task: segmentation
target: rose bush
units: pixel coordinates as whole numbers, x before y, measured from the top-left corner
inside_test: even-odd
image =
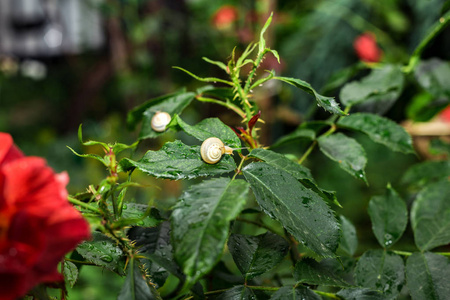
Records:
[[[90,229],[88,224],[81,215],[67,200],[67,192],[65,187],[69,179],[67,173],[55,174],[42,158],[24,156],[20,150],[16,148],[10,135],[5,133],[0,133],[0,292],[0,300],[15,299],[25,294],[37,284],[46,282],[61,281],[63,277],[57,270],[58,263],[62,260],[63,256],[74,248],[81,241],[90,237]]]

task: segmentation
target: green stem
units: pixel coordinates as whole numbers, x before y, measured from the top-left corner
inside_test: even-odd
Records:
[[[69,202],[75,205],[77,205],[90,210],[99,214],[101,214],[100,210],[90,205],[72,197],[68,196],[68,198]]]
[[[196,98],[198,101],[205,102],[214,103],[228,108],[229,109],[230,109],[237,113],[241,118],[245,119],[246,117],[246,115],[244,111],[243,111],[237,106],[229,102],[225,102],[215,99],[204,97],[197,96]]]
[[[317,138],[310,146],[298,161],[299,164],[302,164],[312,151],[316,145],[317,143]],[[335,124],[332,124],[329,130],[321,135],[321,136],[325,137],[330,135],[336,131],[337,127]]]
[[[310,146],[298,161],[298,164],[302,164],[304,161],[309,155],[315,147],[317,143],[317,141],[313,141],[313,142]]]
[[[341,299],[340,297],[333,293],[324,292],[315,290],[312,290],[312,291],[321,296],[323,296],[333,299]]]
[[[403,251],[397,250],[390,250],[394,253],[402,256],[410,256],[413,254],[410,252]]]
[[[280,289],[280,287],[272,287],[256,286],[248,286],[248,285],[245,287],[255,290],[261,290],[272,291],[276,291]]]
[[[403,70],[406,74],[412,72],[419,61],[420,57],[424,50],[429,44],[446,26],[450,24],[450,10],[444,16],[440,18],[438,22],[433,26],[429,33],[420,43],[416,48],[410,58],[408,65],[403,68]]]
[[[92,265],[96,266],[96,264],[90,262],[84,261],[74,260],[76,259],[65,258],[64,260],[74,263],[78,264],[87,265]]]
[[[248,93],[250,89],[250,86],[257,69],[259,66],[266,52],[264,51],[260,53],[259,54],[254,63],[252,69],[249,74],[246,81],[244,89],[245,94],[249,94]]]
[[[233,181],[237,175],[241,172],[241,169],[243,164],[246,159],[246,156],[243,156],[241,159],[240,163],[233,177],[232,178]]]

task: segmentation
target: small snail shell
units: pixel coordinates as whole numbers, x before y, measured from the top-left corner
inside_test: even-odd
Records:
[[[161,132],[165,131],[166,127],[170,122],[171,121],[171,117],[168,113],[164,112],[156,112],[154,116],[152,117],[151,122],[151,127],[153,130],[157,132]]]
[[[233,150],[233,149],[227,146],[225,146],[221,140],[217,138],[213,137],[207,139],[202,143],[201,148],[201,156],[204,161],[209,164],[214,164],[220,161],[221,158],[223,154],[232,154]]]

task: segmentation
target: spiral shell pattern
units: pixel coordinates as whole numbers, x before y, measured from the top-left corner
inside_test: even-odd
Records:
[[[156,112],[151,121],[151,127],[154,131],[158,132],[162,132],[165,131],[166,127],[170,122],[171,120],[171,115],[166,112]]]
[[[201,156],[204,161],[209,164],[213,164],[217,163],[225,152],[225,147],[223,143],[220,139],[214,137],[206,139],[202,144],[201,149]]]

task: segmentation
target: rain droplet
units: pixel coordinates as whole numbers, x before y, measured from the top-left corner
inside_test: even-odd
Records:
[[[100,258],[102,261],[110,263],[108,262],[112,262],[113,258],[109,255],[102,255]]]

